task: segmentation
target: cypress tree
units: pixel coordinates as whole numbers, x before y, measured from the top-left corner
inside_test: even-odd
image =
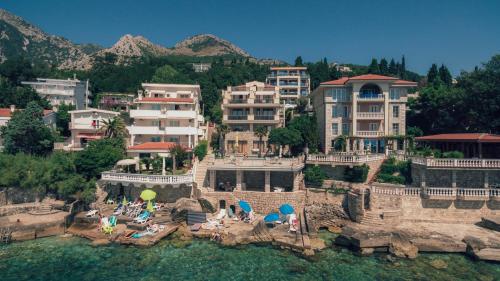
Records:
[[[439,69],[439,77],[443,83],[447,85],[447,86],[451,86],[452,84],[452,78],[451,74],[448,69],[443,63]]]
[[[391,62],[390,60],[388,71],[390,73],[388,74],[397,75],[397,67],[395,62],[393,58],[391,58]]]
[[[406,70],[405,57],[403,54],[401,64],[400,77],[403,79],[405,79],[406,75]]]
[[[432,64],[432,65],[428,72],[427,77],[427,81],[430,85],[430,83],[434,83],[438,77],[439,74],[438,69],[436,64]]]
[[[297,56],[295,60],[294,66],[303,66],[303,61],[301,56]]]
[[[370,65],[369,64],[368,73],[375,74],[379,74],[380,72],[379,66],[377,60],[378,59],[373,58]]]
[[[388,62],[387,61],[385,58],[381,58],[379,66],[380,74],[385,75],[389,74]]]

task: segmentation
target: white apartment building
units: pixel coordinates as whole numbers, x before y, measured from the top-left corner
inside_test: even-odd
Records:
[[[142,83],[143,91],[139,91],[139,96],[133,101],[136,109],[130,110],[130,117],[134,120],[132,125],[127,127],[130,137],[130,146],[152,142],[166,142],[175,143],[188,148],[192,148],[206,135],[206,129],[204,125],[204,119],[200,112],[201,89],[199,85],[175,84],[164,84]]]
[[[71,130],[71,136],[69,146],[68,145],[69,150],[80,150],[84,148],[89,141],[103,138],[104,132],[102,129],[104,124],[103,121],[107,121],[119,115],[118,112],[89,108],[90,109],[69,111],[71,117],[71,121],[68,128]]]
[[[37,78],[37,81],[23,81],[22,84],[31,86],[40,96],[45,98],[50,102],[52,106],[56,108],[61,104],[71,104],[76,106],[76,109],[80,110],[85,108],[89,102],[89,97],[91,94],[89,90],[89,81],[82,81],[75,78],[66,80],[60,79]]]
[[[322,83],[310,96],[316,113],[320,138],[320,142],[323,152],[327,153],[331,152],[340,136],[347,137],[346,148],[347,152],[360,151],[383,152],[388,149],[397,150],[397,142],[387,142],[394,136],[405,135],[406,121],[406,106],[408,89],[418,86],[416,82],[401,80],[397,78],[379,75],[368,74],[352,77],[344,77],[340,79]]]
[[[266,81],[267,84],[278,87],[278,88],[282,103],[284,101],[288,105],[292,105],[296,104],[296,100],[300,97],[308,97],[310,93],[310,77],[307,71],[307,67],[271,67],[270,69],[271,73],[267,76]]]

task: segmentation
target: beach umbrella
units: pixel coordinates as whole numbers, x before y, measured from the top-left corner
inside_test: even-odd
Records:
[[[150,212],[153,212],[154,210],[153,205],[151,201],[148,201],[146,209]]]
[[[252,210],[252,209],[249,203],[245,201],[241,200],[240,199],[239,204],[240,208],[246,213],[250,213]]]
[[[291,205],[287,204],[282,204],[284,205],[281,205],[279,209],[282,214],[287,215],[294,213],[294,209]]]
[[[124,206],[127,205],[128,201],[127,202],[126,196],[124,196],[122,201],[122,205]]]
[[[277,213],[270,213],[264,217],[264,221],[267,222],[273,222],[279,220],[279,214]]]
[[[156,192],[150,189],[146,189],[142,191],[140,195],[140,198],[144,200],[144,201],[148,201],[153,200],[156,196]]]

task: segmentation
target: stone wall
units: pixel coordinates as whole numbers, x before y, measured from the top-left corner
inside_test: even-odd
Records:
[[[38,194],[37,193],[30,190],[22,190],[19,188],[4,188],[0,193],[0,206],[10,204],[18,204],[23,203],[36,202],[38,198]]]
[[[336,166],[326,165],[318,165],[326,174],[328,178],[333,180],[344,181],[344,178],[346,166],[340,165]],[[310,166],[312,165],[308,165],[306,166]]]
[[[201,197],[208,197],[217,200],[218,204],[215,207],[219,210],[219,203],[221,200],[225,200],[226,209],[233,204],[236,208],[236,213],[241,210],[238,205],[238,200],[248,201],[257,214],[267,214],[271,212],[276,212],[281,205],[286,203],[292,205],[296,211],[303,210],[305,203],[305,191],[289,192],[270,192],[246,191],[235,191],[233,192],[203,192]]]
[[[364,198],[365,196],[363,194],[350,191],[347,196],[347,203],[349,216],[353,221],[360,222],[363,217],[365,212],[364,209],[365,201],[364,203]]]
[[[172,203],[176,201],[181,198],[190,198],[192,190],[192,187],[188,186],[184,184],[178,186],[168,185],[155,185],[150,188],[157,193],[156,200],[160,202]],[[140,193],[147,187],[144,185],[139,186],[132,184],[127,185],[117,184],[116,185],[110,184],[104,185],[104,189],[108,194],[110,198],[118,198],[124,195],[129,199],[134,200],[140,197]]]

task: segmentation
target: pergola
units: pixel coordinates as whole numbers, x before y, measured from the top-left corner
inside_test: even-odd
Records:
[[[500,135],[496,135],[484,133],[456,133],[452,134],[441,134],[418,137],[415,138],[416,142],[420,144],[426,145],[434,149],[438,149],[443,152],[455,151],[459,151],[463,153],[465,158],[500,158]]]

